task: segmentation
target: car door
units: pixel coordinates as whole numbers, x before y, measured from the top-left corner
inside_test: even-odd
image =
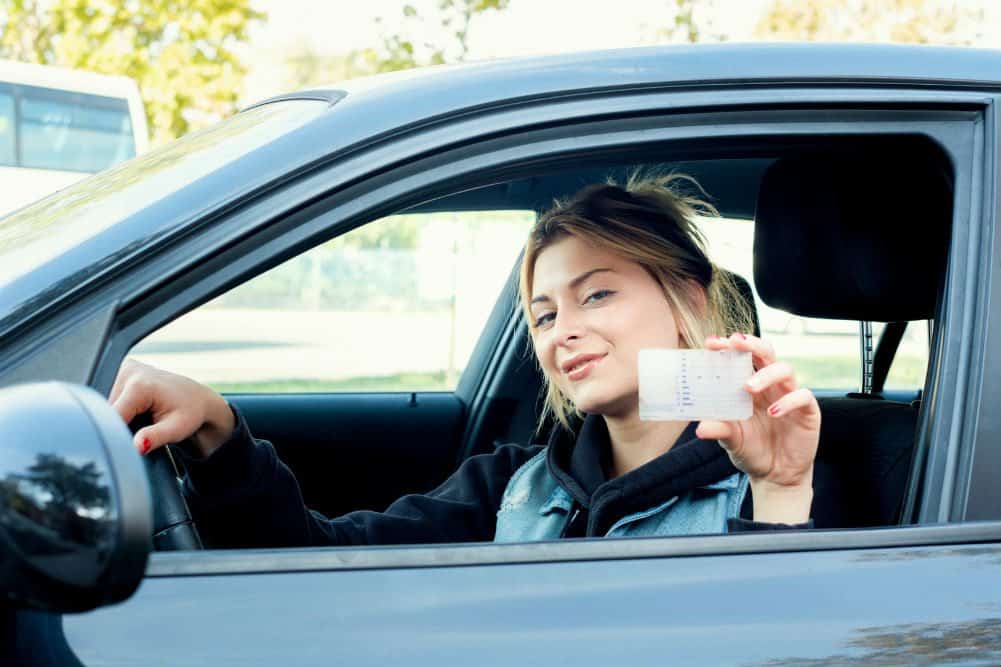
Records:
[[[923,412],[918,454],[903,528],[503,545],[449,545],[153,554],[143,587],[125,604],[61,619],[67,644],[84,664],[327,664],[335,662],[546,664],[571,659],[581,664],[672,662],[706,664],[859,664],[954,660],[988,664],[1001,658],[993,629],[999,621],[1001,538],[997,505],[980,504],[982,523],[965,523],[973,454],[997,461],[994,424],[980,409],[999,395],[982,372],[988,319],[997,307],[973,287],[988,270],[995,213],[979,198],[992,191],[996,148],[984,149],[986,129],[996,127],[994,102],[984,103],[984,94],[908,89],[902,84],[892,92],[896,104],[885,106],[886,92],[852,87],[740,88],[639,95],[626,91],[591,98],[586,108],[556,101],[432,129],[470,142],[454,152],[441,151],[334,195],[327,204],[282,226],[283,235],[255,241],[257,257],[236,246],[193,276],[190,292],[176,291],[172,314],[138,308],[123,313],[94,382],[106,387],[124,352],[152,328],[145,316],[161,323],[225,283],[301,246],[348,222],[498,179],[602,156],[609,161],[669,150],[683,155],[711,142],[772,141],[775,136],[806,142],[822,137],[928,134],[955,159],[956,199],[951,261],[929,374],[930,407]],[[488,404],[492,378],[480,379],[477,396]],[[227,264],[233,271],[229,278],[207,276]]]
[[[141,590],[125,604],[62,620],[67,641],[84,664],[270,665],[373,664],[549,664],[571,660],[580,664],[671,662],[681,664],[730,665],[947,663],[959,653],[970,664],[995,664],[1001,655],[997,642],[1000,549],[977,542],[997,538],[996,530],[891,529],[895,536],[814,535],[805,551],[803,536],[729,536],[607,545],[602,543],[457,547],[424,549],[306,553],[165,555],[154,559]],[[965,546],[923,546],[937,540],[964,542]]]

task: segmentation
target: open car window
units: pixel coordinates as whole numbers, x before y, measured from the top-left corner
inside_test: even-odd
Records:
[[[133,352],[139,360],[189,376],[222,393],[281,393],[363,391],[453,391],[489,314],[508,277],[536,214],[530,210],[403,213],[371,222],[308,251],[255,278],[182,317],[142,341]]]
[[[504,443],[524,445],[545,439],[535,429],[543,384],[518,319],[516,298],[503,313],[495,308],[533,219],[554,202],[611,176],[618,183],[639,167],[669,171],[673,165],[616,163],[540,171],[509,181],[491,183],[400,206],[402,214],[374,220],[254,277],[152,335],[135,348],[140,358],[202,381],[228,394],[257,438],[270,441],[297,481],[306,505],[333,519],[355,510],[385,512],[397,500],[438,490],[472,453],[500,452]],[[915,355],[914,369],[900,375],[912,397],[879,403],[871,396],[856,397],[860,374],[858,320],[835,317],[781,324],[795,315],[754,300],[763,333],[798,373],[799,384],[825,392],[819,461],[826,477],[818,496],[827,504],[818,510],[817,529],[889,526],[899,522],[910,463],[927,360],[901,348],[898,361]],[[764,224],[803,220],[803,212],[782,206],[804,154],[794,152],[788,162],[784,156],[712,159],[682,164],[721,205],[724,217],[700,221],[712,259],[754,285],[755,238],[762,219],[726,215],[727,197],[736,196],[745,213],[755,211],[745,194],[775,172],[772,215]],[[343,524],[310,532],[310,540],[244,542],[240,534],[211,546],[339,545],[477,542],[496,538],[489,526],[477,524],[475,532],[381,533],[370,541],[368,523],[348,517]],[[837,272],[800,268],[798,303],[829,305],[815,299]],[[466,391],[453,391],[478,337],[489,347],[477,350],[483,371]],[[840,218],[819,224],[830,238],[803,240],[818,255],[840,239]],[[480,297],[478,325],[461,312],[464,290]],[[483,515],[496,518],[505,490],[501,480]],[[791,246],[780,240],[769,247],[778,271]],[[751,521],[741,499],[730,517]],[[873,303],[886,304],[893,284],[875,294]],[[725,184],[732,174],[747,180],[728,193]],[[923,289],[914,309],[926,312],[929,290]],[[528,461],[512,457],[507,480]],[[193,370],[180,367],[183,356],[206,365]],[[827,154],[822,154],[807,167],[827,168]],[[855,312],[859,302],[847,301],[836,312]],[[875,470],[866,457],[876,450],[882,458]],[[338,542],[340,529],[363,531]],[[489,337],[478,336],[489,313]],[[228,369],[210,366],[229,356]],[[464,344],[455,333],[472,331]],[[573,504],[559,507],[569,515]],[[867,426],[857,433],[860,418]]]

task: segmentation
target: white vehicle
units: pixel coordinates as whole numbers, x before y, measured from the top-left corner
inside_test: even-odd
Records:
[[[148,133],[144,109],[136,83],[127,77],[104,75],[69,69],[0,60],[0,210],[0,217],[82,178],[142,153],[148,148]]]

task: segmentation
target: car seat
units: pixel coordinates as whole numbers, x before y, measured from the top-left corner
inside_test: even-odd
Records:
[[[952,184],[937,161],[929,159],[929,151],[910,154],[860,151],[803,153],[778,159],[762,176],[755,218],[754,277],[759,296],[766,304],[800,316],[887,322],[932,319],[945,270],[952,205]],[[911,463],[919,406],[885,400],[872,394],[819,399],[822,415],[821,437],[815,468],[813,517],[817,528],[831,528],[888,525],[898,523]]]

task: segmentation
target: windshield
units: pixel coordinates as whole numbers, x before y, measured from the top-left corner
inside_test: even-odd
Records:
[[[329,107],[328,101],[296,100],[268,104],[253,108],[207,129],[190,134],[161,148],[82,181],[0,219],[0,288],[140,210],[307,122]]]

